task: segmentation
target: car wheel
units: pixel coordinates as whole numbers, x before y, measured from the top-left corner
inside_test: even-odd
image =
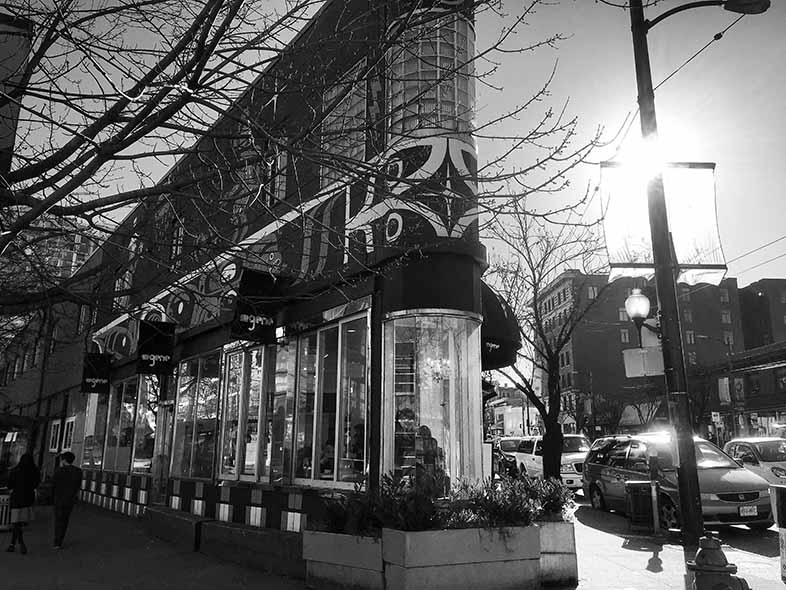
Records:
[[[662,497],[661,500],[659,509],[660,517],[660,527],[666,530],[680,528],[679,519],[679,514],[677,508],[672,501],[672,500],[667,497]]]
[[[605,501],[601,492],[599,488],[595,485],[590,487],[590,501],[593,508],[599,510],[606,510]]]
[[[772,523],[751,523],[745,525],[752,530],[758,532],[763,532],[769,529],[772,525]]]

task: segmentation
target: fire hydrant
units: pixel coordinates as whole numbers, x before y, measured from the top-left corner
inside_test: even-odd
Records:
[[[732,575],[737,572],[737,566],[729,563],[721,548],[720,540],[710,537],[702,537],[699,541],[699,547],[694,560],[687,561],[686,568],[694,572],[695,578],[691,590],[751,590],[745,579]]]

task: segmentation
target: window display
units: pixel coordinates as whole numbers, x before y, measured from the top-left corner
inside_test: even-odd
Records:
[[[149,473],[152,468],[156,431],[156,423],[160,389],[158,375],[140,375],[140,387],[134,438],[133,472]]]
[[[109,415],[107,429],[106,448],[103,469],[111,471],[127,472],[130,468],[134,434],[137,394],[137,378],[133,378],[113,385],[111,391]]]
[[[411,478],[430,486],[436,495],[444,495],[458,478],[478,479],[481,474],[480,456],[482,431],[481,424],[480,321],[473,315],[428,314],[412,315],[398,313],[385,324],[384,379],[385,414],[383,452],[383,471]]]
[[[213,471],[213,452],[215,447],[216,435],[220,353],[216,352],[206,356],[190,359],[180,364],[177,404],[173,445],[171,475],[176,476],[199,478],[210,478]]]
[[[256,479],[257,475],[264,476],[269,474],[270,434],[266,418],[267,410],[263,376],[263,364],[264,349],[260,347],[251,349],[236,348],[225,355],[225,380],[223,388],[221,455],[221,477],[227,479]],[[264,424],[264,428],[260,429],[260,423]]]
[[[109,400],[109,396],[101,394],[90,394],[86,406],[82,466],[89,468],[101,468],[102,464],[107,416]]]
[[[364,313],[302,336],[298,339],[297,392],[295,419],[295,446],[294,477],[299,483],[340,484],[348,485],[362,481],[366,473],[367,446],[366,439],[368,364],[368,315]]]

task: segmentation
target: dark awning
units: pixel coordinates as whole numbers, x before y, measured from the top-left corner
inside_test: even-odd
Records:
[[[517,357],[517,352],[522,346],[519,328],[515,315],[509,304],[485,283],[481,281],[481,292],[483,323],[481,330],[481,362],[482,370],[497,369],[515,364]]]

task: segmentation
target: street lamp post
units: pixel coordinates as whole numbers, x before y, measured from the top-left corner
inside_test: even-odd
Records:
[[[703,531],[703,523],[687,388],[687,381],[683,356],[677,300],[676,279],[678,268],[672,249],[662,176],[659,170],[647,183],[648,207],[658,305],[661,317],[662,347],[670,417],[675,430],[677,453],[679,459],[678,478],[681,516],[685,541],[695,547]],[[629,4],[642,137],[646,144],[657,140],[657,124],[647,39],[648,30],[669,16],[688,9],[713,5],[722,6],[728,10],[744,14],[758,14],[769,8],[770,0],[712,0],[691,2],[670,10],[651,21],[645,20],[642,0],[630,0]]]

